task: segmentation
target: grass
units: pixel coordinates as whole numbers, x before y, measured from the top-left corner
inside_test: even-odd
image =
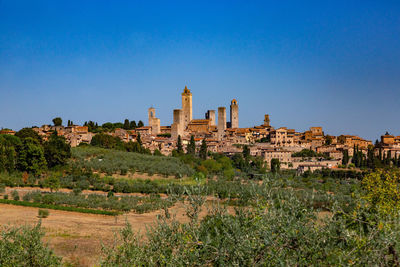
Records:
[[[48,209],[75,212],[93,214],[106,215],[111,216],[115,216],[121,214],[119,213],[121,212],[90,209],[72,207],[57,205],[39,203],[23,201],[19,201],[6,199],[0,199],[0,203],[3,204],[8,204],[27,207],[32,207]]]

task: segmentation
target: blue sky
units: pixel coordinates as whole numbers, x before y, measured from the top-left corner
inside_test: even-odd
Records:
[[[239,103],[239,123],[241,128],[261,124],[265,113],[270,114],[272,126],[285,126],[302,132],[311,126],[323,126],[326,134],[356,134],[375,141],[385,130],[400,136],[400,1],[142,1],[4,1],[0,2],[0,126],[15,129],[48,123],[56,116],[79,123],[92,119],[100,123],[122,121],[126,118],[147,121],[147,107],[154,106],[163,126],[172,122],[172,110],[180,107],[180,94],[186,84],[192,90],[194,118],[202,118],[207,109],[215,109],[219,106],[229,107],[230,100],[236,98]]]

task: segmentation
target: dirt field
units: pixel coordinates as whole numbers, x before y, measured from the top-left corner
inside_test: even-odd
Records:
[[[119,216],[117,219],[111,216],[96,215],[62,211],[50,210],[50,216],[42,220],[42,225],[46,232],[45,241],[49,243],[57,255],[62,256],[65,260],[77,262],[81,266],[91,266],[98,264],[101,254],[101,244],[112,244],[116,232],[125,225],[126,220],[130,223],[135,231],[145,232],[147,226],[154,224],[158,214],[162,214],[162,211],[140,214],[131,213]],[[3,204],[0,204],[0,225],[3,227],[7,225],[13,226],[30,225],[34,225],[39,221],[38,214],[38,208],[23,207]],[[185,209],[182,203],[178,203],[170,209],[171,214],[176,214],[176,218],[180,221],[186,221],[185,213]],[[208,210],[203,210],[201,215],[204,216]]]

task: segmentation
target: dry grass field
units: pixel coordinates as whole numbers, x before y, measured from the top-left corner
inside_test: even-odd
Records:
[[[54,250],[56,254],[63,257],[65,261],[73,262],[80,266],[92,266],[98,263],[101,256],[101,250],[102,244],[109,245],[115,240],[115,234],[128,222],[131,224],[133,229],[138,232],[144,233],[148,227],[155,223],[158,215],[164,212],[160,210],[144,214],[128,213],[117,217],[100,215],[88,214],[53,210],[49,210],[50,214],[48,218],[42,219],[42,226],[46,233],[45,240]],[[12,205],[0,204],[0,226],[8,226],[34,225],[39,222],[38,213],[38,208],[24,207],[16,206]],[[184,205],[179,201],[177,204],[169,209],[170,213],[175,215],[179,221],[186,221]],[[201,215],[204,216],[208,210],[203,210]]]

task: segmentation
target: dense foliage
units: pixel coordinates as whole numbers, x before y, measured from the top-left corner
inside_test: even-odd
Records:
[[[7,228],[2,229],[0,236],[0,266],[9,267],[20,266],[25,267],[60,266],[61,260],[59,257],[55,256],[53,252],[43,243],[42,238],[44,234],[41,228],[40,224],[33,227]]]
[[[170,198],[164,199],[154,193],[148,196],[120,196],[120,197],[95,194],[90,194],[86,195],[82,194],[78,194],[74,192],[70,193],[63,193],[59,192],[55,193],[43,193],[39,191],[33,191],[24,195],[23,200],[27,202],[34,201],[32,202],[53,205],[61,205],[73,207],[96,209],[110,210],[127,212],[132,211],[139,213],[148,212],[166,207],[170,207],[174,202],[174,200]]]
[[[104,266],[182,266],[186,265],[199,266],[343,266],[349,265],[364,266],[395,266],[399,263],[400,241],[400,216],[381,217],[370,209],[368,204],[358,197],[349,196],[355,204],[348,210],[344,202],[339,203],[333,194],[329,213],[324,214],[319,207],[308,206],[303,197],[313,198],[313,190],[299,197],[295,189],[277,190],[283,185],[272,180],[267,180],[260,195],[254,201],[258,204],[250,208],[236,208],[234,214],[217,205],[205,218],[199,220],[197,215],[204,201],[198,195],[189,195],[187,216],[191,219],[189,223],[182,223],[167,217],[161,219],[156,226],[148,231],[145,238],[133,233],[129,226],[122,230],[120,243],[105,250]]]
[[[72,165],[75,168],[103,172],[109,174],[117,173],[122,174],[126,174],[128,171],[133,173],[136,171],[144,173],[154,174],[171,175],[179,177],[186,176],[190,176],[194,174],[194,170],[185,164],[180,160],[176,158],[170,157],[147,155],[136,153],[129,153],[121,151],[104,149],[91,147],[87,147],[83,148],[73,148],[73,156],[75,160]]]
[[[362,182],[365,190],[366,190],[366,194],[365,198],[371,203],[373,208],[380,212],[384,214],[396,214],[400,209],[400,170],[391,171],[379,170],[376,172],[372,173],[365,176]]]
[[[70,145],[66,143],[65,138],[57,136],[56,132],[51,136],[47,142],[43,142],[41,138],[36,132],[29,128],[25,128],[17,132],[15,136],[7,135],[0,135],[0,172],[7,172],[22,171],[38,175],[44,172],[47,168],[51,168],[57,166],[61,166],[66,164],[71,155],[70,150]]]

